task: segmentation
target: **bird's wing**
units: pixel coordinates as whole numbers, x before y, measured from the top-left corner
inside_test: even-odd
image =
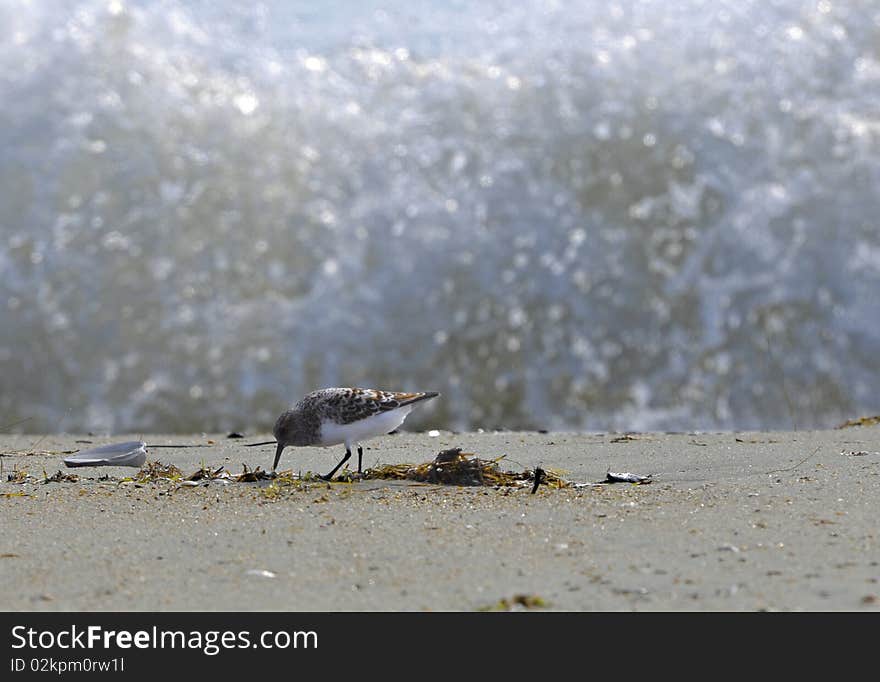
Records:
[[[399,392],[383,391],[371,389],[359,389],[363,394],[363,398],[366,402],[371,403],[375,406],[376,411],[387,411],[428,399],[438,396],[439,394],[435,392]]]

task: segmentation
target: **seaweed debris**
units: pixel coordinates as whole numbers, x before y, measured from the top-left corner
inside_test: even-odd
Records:
[[[613,438],[610,441],[610,443],[617,443],[635,441],[642,440],[643,438],[637,435],[627,433]]]
[[[75,474],[67,474],[59,470],[52,476],[46,476],[44,471],[44,477],[43,484],[66,482],[78,482],[80,477]]]
[[[479,608],[479,611],[485,611],[489,612],[498,611],[513,611],[537,608],[545,608],[549,605],[544,599],[537,595],[521,594],[516,594],[511,599],[503,598],[493,605]]]
[[[243,470],[239,475],[233,475],[223,466],[213,469],[202,463],[199,469],[188,475],[184,475],[178,467],[172,464],[165,464],[159,461],[149,461],[134,476],[122,479],[121,483],[130,482],[141,484],[164,481],[176,483],[186,486],[193,486],[199,483],[215,481],[226,483],[230,482],[245,483],[264,481],[275,481],[281,484],[292,484],[307,480],[307,477],[295,477],[291,471],[281,472],[277,474],[267,472],[258,466],[251,471],[246,464],[242,464]],[[57,479],[58,473],[50,480],[74,480],[69,478]],[[22,472],[21,476],[27,475]]]
[[[13,472],[7,475],[7,482],[11,483],[22,484],[28,482],[29,479],[33,480],[33,477],[28,474],[27,470],[22,470],[15,468]]]
[[[253,470],[249,470],[246,464],[242,464],[243,468],[243,472],[235,477],[235,481],[240,483],[245,482],[255,482],[267,480],[272,480],[276,477],[261,469],[259,465]]]
[[[218,480],[217,479],[227,480],[231,477],[223,465],[218,468],[213,470],[206,467],[203,463],[199,470],[186,477],[186,481]]]
[[[367,470],[363,475],[363,479],[376,479],[409,480],[426,483],[463,486],[518,486],[534,482],[535,473],[529,470],[518,472],[503,471],[498,464],[504,457],[492,459],[482,459],[471,453],[463,453],[460,447],[440,451],[433,461],[418,465],[410,464],[385,465]],[[552,471],[543,470],[543,477],[539,475],[541,483],[554,488],[568,487],[568,482]]]
[[[863,417],[855,419],[850,419],[835,428],[839,429],[858,426],[871,426],[880,424],[880,415],[875,416]]]
[[[294,487],[300,487],[307,480],[295,476],[289,471],[277,475],[268,486],[265,486],[260,489],[260,494],[264,499],[272,501],[278,499],[284,489]],[[322,479],[320,482],[325,483]]]
[[[141,484],[158,481],[178,481],[183,479],[183,473],[179,468],[172,464],[164,464],[159,461],[149,461],[130,479]]]

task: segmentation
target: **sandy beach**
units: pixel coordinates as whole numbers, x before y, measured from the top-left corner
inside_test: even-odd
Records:
[[[0,533],[0,609],[9,611],[148,610],[474,610],[500,608],[520,595],[536,610],[880,610],[880,554],[877,505],[880,494],[880,426],[811,432],[657,434],[487,433],[401,433],[368,442],[363,465],[429,461],[442,449],[458,446],[483,458],[505,457],[501,468],[518,472],[539,465],[580,483],[602,480],[608,470],[654,475],[651,485],[614,484],[560,489],[461,487],[378,481],[274,487],[270,481],[182,486],[166,481],[138,484],[122,481],[137,470],[120,468],[64,468],[62,453],[142,437],[149,445],[186,444],[202,447],[149,449],[148,459],[177,465],[186,475],[204,465],[240,473],[243,466],[270,468],[274,447],[246,448],[244,444],[272,438],[264,433],[233,441],[224,434],[191,436],[1,436]],[[340,447],[287,449],[279,468],[326,473],[342,455]],[[77,481],[42,482],[58,470],[79,476]],[[18,471],[31,475],[24,484],[8,481]]]

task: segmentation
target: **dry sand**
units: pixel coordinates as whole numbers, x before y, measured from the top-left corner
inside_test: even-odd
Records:
[[[561,470],[574,482],[603,479],[607,470],[655,474],[653,485],[622,484],[559,490],[468,488],[377,482],[316,484],[284,489],[272,500],[265,495],[267,483],[220,483],[178,488],[168,483],[120,484],[135,469],[64,469],[61,452],[133,439],[129,437],[47,436],[35,445],[35,436],[0,436],[3,472],[0,484],[0,610],[473,610],[492,607],[519,594],[536,596],[551,610],[877,610],[880,606],[880,522],[880,426],[817,432],[642,434],[616,442],[617,434],[522,433],[398,434],[369,442],[364,465],[428,461],[441,449],[457,446],[486,458],[506,455],[505,468],[519,471],[536,465]],[[242,444],[272,438],[256,435],[243,441],[217,436],[146,436],[147,443],[194,443],[210,447],[150,450],[148,459],[174,463],[188,474],[204,463],[239,473],[242,465],[271,467],[274,447],[246,448]],[[341,448],[286,449],[280,468],[326,473],[341,454]],[[59,469],[81,476],[78,482],[42,483],[43,471],[50,475]],[[6,481],[8,473],[25,469],[39,480],[22,485]]]

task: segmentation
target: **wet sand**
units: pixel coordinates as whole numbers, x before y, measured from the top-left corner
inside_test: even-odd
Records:
[[[368,442],[363,465],[429,461],[441,449],[457,446],[486,458],[506,455],[503,468],[518,471],[536,466],[563,471],[570,481],[603,480],[608,469],[655,475],[652,485],[621,484],[557,490],[472,488],[377,482],[310,484],[267,495],[267,483],[212,483],[182,488],[168,483],[119,483],[135,469],[63,467],[61,452],[139,437],[45,436],[1,436],[0,610],[331,610],[478,610],[522,594],[537,597],[551,610],[880,610],[880,513],[880,426],[816,432],[640,434],[621,440],[619,434],[522,433],[398,434]],[[148,436],[147,444],[186,443],[208,447],[149,450],[149,459],[176,464],[187,475],[204,464],[240,473],[241,465],[270,467],[275,447],[245,448],[245,443],[271,439],[266,433],[233,441],[224,436]],[[341,448],[286,449],[279,468],[326,473],[341,456]],[[78,482],[42,483],[58,470],[79,475]],[[15,470],[25,470],[38,480],[18,485],[6,479]]]

